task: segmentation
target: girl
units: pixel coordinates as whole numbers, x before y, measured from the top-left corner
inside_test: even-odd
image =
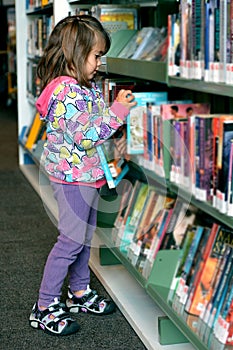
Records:
[[[41,116],[47,123],[47,137],[42,158],[43,165],[49,176],[59,211],[59,220],[58,224],[59,236],[49,255],[46,263],[37,301],[33,307],[30,317],[30,325],[35,328],[41,329],[50,334],[65,335],[78,331],[79,327],[78,323],[73,319],[68,311],[73,312],[83,311],[98,314],[108,314],[113,312],[116,304],[100,295],[89,287],[90,279],[89,263],[91,240],[96,227],[98,199],[98,191],[106,182],[96,149],[99,145],[112,136],[123,123],[130,110],[136,103],[130,90],[121,90],[110,108],[106,107],[101,92],[93,80],[101,64],[101,57],[110,49],[110,39],[107,33],[97,19],[88,15],[79,16],[69,16],[60,21],[53,30],[38,66],[38,75],[42,83],[42,92],[37,101],[36,106]],[[69,280],[68,298],[65,305],[60,302],[61,290],[64,280],[68,274]]]

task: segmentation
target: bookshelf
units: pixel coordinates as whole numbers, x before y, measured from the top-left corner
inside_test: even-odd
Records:
[[[164,262],[169,261],[169,266],[175,265],[177,256],[172,252],[161,252],[155,263],[153,271],[154,275],[146,282],[120,251],[113,248],[108,238],[110,228],[103,228],[96,233],[90,263],[92,269],[149,350],[171,349],[176,350],[207,349],[206,345],[201,342],[196,335],[174,311],[167,302],[168,287],[169,281],[164,279],[158,271],[165,269]],[[28,10],[26,8],[26,1],[16,1],[17,45],[18,108],[18,128],[19,134],[24,126],[30,125],[35,114],[35,99],[27,97],[27,67],[28,61],[36,63],[38,59],[37,55],[27,55],[26,48],[28,36],[28,24],[41,15],[53,15],[54,24],[68,13],[73,13],[80,4],[86,8],[91,7],[91,1],[63,0],[54,0],[46,6]],[[203,94],[218,96],[222,98],[229,98],[232,104],[233,91],[232,86],[224,84],[218,84],[167,76],[167,64],[159,62],[152,62],[106,57],[105,73],[137,78],[157,84],[163,84],[169,89],[180,89],[194,91]],[[33,152],[26,149],[23,144],[19,143],[19,167],[27,179],[43,201],[45,208],[52,217],[57,221],[57,208],[46,176],[40,168],[38,158]],[[174,345],[160,345],[158,328],[161,327],[167,315],[178,330],[174,330]],[[218,212],[208,204],[191,198],[191,202],[205,212],[222,222],[233,228],[233,220]],[[121,264],[109,266],[103,266],[100,262],[100,253],[104,243]],[[190,195],[173,184],[167,184],[171,191],[180,195],[185,200],[190,200]],[[132,1],[138,4],[144,9],[152,7],[157,8],[158,3],[154,1]],[[154,181],[160,183],[160,179],[151,172],[145,169],[146,175]],[[168,3],[175,3],[172,1],[161,1],[161,5]],[[115,1],[117,5],[126,1]],[[141,313],[144,309],[142,321]],[[165,185],[162,179],[160,184]],[[164,342],[168,344],[168,338]]]

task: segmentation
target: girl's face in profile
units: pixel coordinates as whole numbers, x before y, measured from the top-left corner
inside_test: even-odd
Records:
[[[103,54],[105,51],[105,45],[104,40],[100,40],[102,39],[98,40],[90,52],[87,59],[86,64],[86,74],[88,79],[91,80],[92,80],[94,76],[97,72],[99,68],[101,65],[101,58]]]

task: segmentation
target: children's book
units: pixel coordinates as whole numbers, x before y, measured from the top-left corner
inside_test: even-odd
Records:
[[[36,112],[35,116],[32,123],[27,135],[27,139],[25,145],[25,147],[32,150],[35,144],[38,140],[38,138],[41,133],[42,130],[42,128],[44,133],[44,129],[45,123],[44,121],[40,119],[40,115],[39,112]]]
[[[217,249],[221,249],[219,253],[221,252],[222,238],[222,233],[221,228],[218,224],[214,223],[208,236],[204,246],[199,261],[197,265],[196,272],[191,288],[185,310],[190,313],[199,316],[202,311],[204,307],[204,299],[209,290],[210,285],[210,281],[213,275],[216,268],[217,260]]]
[[[116,237],[115,246],[119,247],[121,245],[121,241],[127,222],[129,221],[132,214],[135,203],[137,199],[138,193],[143,183],[138,180],[136,180],[134,184],[128,200],[128,202],[123,215],[122,218],[122,220],[118,221],[117,228],[117,233]]]
[[[143,116],[146,111],[146,107],[150,109],[150,106],[163,103],[167,101],[167,92],[160,91],[162,92],[134,92],[135,100],[137,103],[137,105],[131,109],[129,114],[127,118],[127,154],[144,154],[144,143]]]
[[[179,283],[185,262],[191,245],[193,239],[195,234],[195,231],[196,227],[192,225],[188,225],[186,229],[186,230],[182,246],[181,247],[179,256],[177,264],[174,275],[172,279],[168,300],[173,303],[174,306],[176,303],[172,301],[175,296],[176,290]]]
[[[149,185],[145,183],[141,183],[140,188],[137,194],[136,199],[133,206],[131,215],[127,217],[127,221],[121,236],[120,247],[120,251],[126,253],[127,253],[130,245],[132,241],[139,222],[140,215],[141,213],[147,198],[149,189]]]
[[[182,271],[178,286],[177,285],[176,294],[176,299],[177,299],[182,302],[181,303],[185,304],[186,298],[186,281],[192,271],[193,264],[202,236],[204,232],[204,227],[200,225],[193,229],[195,229],[195,235],[193,239]]]
[[[112,140],[111,142],[106,141],[105,143],[100,145],[96,148],[98,153],[105,176],[108,185],[110,189],[115,188],[129,171],[129,166],[127,161],[122,157],[121,156],[116,158],[114,155],[114,148],[112,144]]]
[[[165,104],[161,104],[161,115],[163,128],[162,141],[164,152],[164,164],[166,176],[172,182],[180,184],[188,188],[192,187],[191,181],[193,177],[192,172],[195,171],[195,147],[191,145],[192,137],[195,141],[195,134],[191,136],[191,132],[195,132],[195,128],[190,128],[191,121],[194,117],[193,127],[195,124],[195,115],[204,114],[210,114],[210,105],[207,103],[188,103],[175,101]],[[187,120],[187,125],[181,125],[183,120]],[[175,125],[177,125],[177,130]]]
[[[183,243],[185,236],[188,225],[194,225],[197,214],[197,210],[194,206],[190,205],[182,200],[178,198],[175,202],[171,220],[170,221],[163,239],[161,243],[161,249],[180,249]]]

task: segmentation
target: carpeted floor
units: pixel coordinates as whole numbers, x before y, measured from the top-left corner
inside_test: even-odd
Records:
[[[81,328],[77,334],[66,337],[53,337],[33,329],[29,325],[28,319],[31,308],[37,297],[44,264],[51,247],[55,241],[57,232],[55,227],[48,217],[39,197],[18,168],[17,151],[17,114],[15,106],[5,107],[4,105],[0,107],[0,201],[0,293],[1,312],[0,348],[6,350],[20,350],[51,349],[100,350],[104,349],[115,350],[145,350],[144,346],[129,324],[118,309],[114,314],[102,317],[82,314],[76,316]],[[91,277],[91,285],[101,293],[107,294],[103,287],[92,272]],[[65,282],[63,295],[65,299],[66,286]]]

